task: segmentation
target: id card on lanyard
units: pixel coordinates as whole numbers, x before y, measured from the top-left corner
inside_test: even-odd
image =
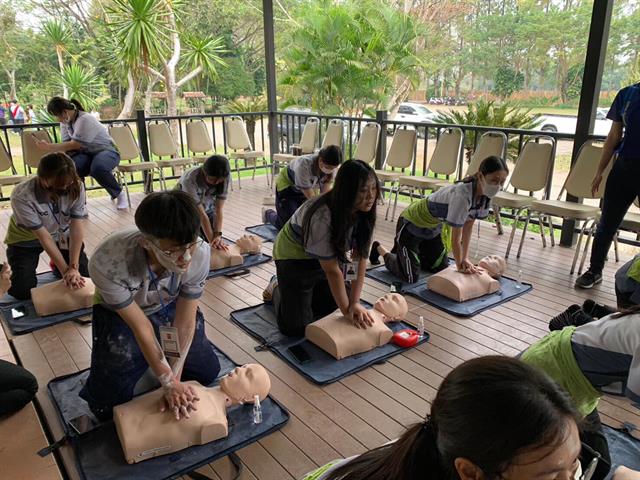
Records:
[[[358,274],[358,266],[359,262],[353,261],[352,256],[353,249],[355,248],[355,243],[352,239],[351,245],[351,249],[349,252],[348,257],[350,261],[342,265],[343,277],[345,281],[356,281]]]
[[[59,216],[60,212],[59,205],[56,203],[48,203],[49,209],[53,218],[56,222],[58,226],[58,235],[57,241],[59,249],[64,250],[69,250],[69,225],[65,225],[61,224]]]
[[[147,264],[150,281],[153,285],[158,295],[161,306],[161,310],[165,325],[159,326],[160,339],[161,347],[166,357],[180,357],[179,337],[177,328],[171,325],[169,317],[168,306],[165,304],[159,284],[158,278],[152,271],[151,269]],[[175,273],[171,274],[170,286],[169,290],[173,291],[175,279]]]

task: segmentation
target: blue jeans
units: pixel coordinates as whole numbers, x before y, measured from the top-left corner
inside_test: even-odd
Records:
[[[131,330],[118,314],[99,304],[94,306],[92,322],[93,340],[90,374],[79,395],[89,403],[91,410],[100,420],[111,419],[113,406],[132,400],[136,385],[146,372],[149,367]],[[181,380],[185,381],[194,380],[204,385],[209,385],[217,378],[220,368],[218,358],[204,332],[204,317],[199,308],[196,315],[196,328],[193,340],[184,365]],[[159,342],[159,326],[171,324],[175,315],[175,302],[167,306],[169,323],[160,311],[148,316]]]
[[[295,190],[291,186],[281,191],[276,191],[276,198],[275,202],[276,206],[276,211],[270,210],[266,213],[267,222],[274,226],[275,226],[279,231],[295,212],[307,199],[303,193]]]
[[[120,157],[119,153],[113,150],[103,150],[96,153],[92,153],[84,152],[73,154],[72,158],[75,164],[79,176],[83,178],[87,176],[93,177],[109,194],[112,198],[116,198],[122,190],[122,188],[114,176],[112,171],[120,164]]]
[[[606,257],[611,245],[613,238],[620,226],[624,217],[635,198],[640,198],[640,158],[632,160],[618,158],[613,166],[607,179],[602,206],[602,214],[596,230],[590,260],[590,270],[595,273],[602,273]]]

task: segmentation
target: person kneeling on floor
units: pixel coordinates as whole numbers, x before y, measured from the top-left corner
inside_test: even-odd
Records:
[[[215,351],[205,335],[203,314],[198,307],[198,299],[202,295],[210,263],[210,246],[199,238],[200,220],[196,204],[189,194],[177,190],[150,194],[140,204],[135,214],[135,227],[110,235],[97,247],[89,264],[89,270],[96,287],[96,302],[93,308],[93,343],[90,374],[80,394],[88,403],[94,414],[101,419],[110,418],[114,406],[128,401],[135,395],[161,385],[164,389],[165,408],[171,409],[177,418],[187,417],[198,400],[191,387],[182,383],[191,379],[208,386],[217,376],[220,368]]]

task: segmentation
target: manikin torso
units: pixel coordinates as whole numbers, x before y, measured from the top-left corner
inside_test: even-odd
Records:
[[[270,389],[270,379],[263,366],[255,364],[249,364],[238,368],[220,381],[220,386],[209,388],[203,386],[196,382],[185,382],[193,387],[199,400],[196,404],[197,410],[190,412],[190,418],[176,420],[171,411],[159,411],[163,401],[163,388],[139,396],[126,403],[114,408],[114,421],[127,463],[136,463],[150,458],[175,452],[196,445],[200,445],[228,436],[227,408],[235,404],[252,402],[255,394],[262,400],[267,396]]]
[[[233,244],[228,246],[228,250],[221,250],[212,248],[211,253],[211,262],[210,269],[215,270],[243,264],[243,254],[256,254],[261,252],[262,240],[254,235],[243,235]]]
[[[504,272],[507,265],[503,257],[495,256],[484,257],[478,265],[481,272],[473,274],[464,273],[457,271],[456,266],[453,265],[427,278],[427,285],[428,289],[455,301],[462,302],[499,291],[500,285],[499,278]]]
[[[379,299],[373,309],[368,310],[374,321],[372,326],[365,329],[359,329],[343,316],[339,310],[308,325],[305,330],[305,337],[310,341],[337,359],[341,359],[353,355],[369,351],[379,346],[387,344],[393,336],[393,332],[386,324],[387,322],[401,319],[406,316],[408,309],[406,301],[402,295],[395,293],[390,293]]]
[[[84,287],[74,290],[69,289],[65,284],[63,280],[56,281],[31,289],[31,297],[36,311],[39,316],[44,316],[68,312],[92,307],[95,287],[91,279],[84,277],[85,283]]]

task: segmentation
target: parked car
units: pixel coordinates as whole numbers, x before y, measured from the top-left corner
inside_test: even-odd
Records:
[[[540,130],[547,132],[574,134],[577,123],[577,116],[561,115],[550,115],[542,115],[540,118]],[[609,132],[612,122],[605,117],[608,112],[608,108],[598,108],[596,112],[594,128],[593,134],[606,136]]]
[[[423,122],[428,123],[433,123],[438,117],[438,113],[429,109],[421,104],[405,102],[401,103],[396,114],[392,120],[405,121],[409,121],[419,123]],[[387,125],[387,134],[392,135],[395,130],[395,125]],[[424,131],[418,129],[418,136],[422,138],[424,137]]]

